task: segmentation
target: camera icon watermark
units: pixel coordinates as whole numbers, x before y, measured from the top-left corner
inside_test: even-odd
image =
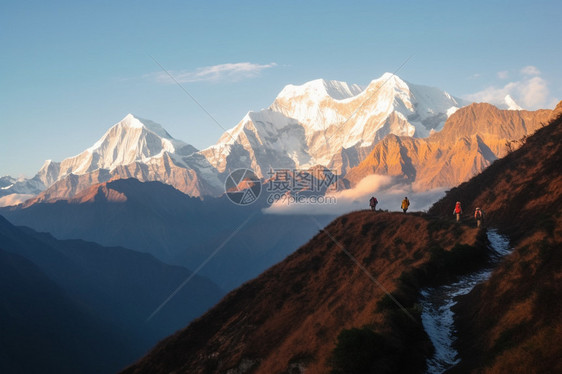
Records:
[[[258,200],[262,190],[261,179],[250,169],[236,169],[228,175],[225,181],[225,192],[230,201],[238,205],[249,205]]]

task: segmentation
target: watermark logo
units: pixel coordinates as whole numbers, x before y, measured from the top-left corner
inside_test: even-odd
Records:
[[[267,173],[269,177],[266,184],[266,191],[270,193],[290,193],[292,194],[304,191],[323,194],[329,189],[334,190],[337,186],[337,175],[334,171],[327,169],[306,170],[292,169],[270,169]]]
[[[335,196],[317,195],[298,195],[300,194],[293,195],[288,193],[282,194],[277,193],[273,193],[268,196],[267,201],[270,205],[293,205],[303,205],[307,204],[314,205],[314,204],[321,205],[337,204],[337,199]]]
[[[261,181],[253,171],[249,169],[236,169],[229,174],[225,182],[225,191],[227,196],[234,204],[241,205],[249,205],[255,202],[259,198],[262,188]]]
[[[314,204],[336,204],[335,197],[325,195],[330,191],[337,190],[337,175],[334,171],[327,169],[301,170],[297,169],[270,169],[263,183],[253,170],[247,169],[236,169],[227,176],[225,183],[225,192],[229,199],[237,205],[250,205],[257,200],[264,189],[268,195],[266,200],[269,205]]]

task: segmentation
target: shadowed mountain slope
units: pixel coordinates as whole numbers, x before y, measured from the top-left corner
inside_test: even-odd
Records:
[[[92,186],[68,200],[33,201],[17,207],[1,208],[0,212],[14,224],[27,226],[42,232],[48,232],[59,239],[80,239],[92,241],[107,246],[120,246],[151,254],[162,261],[195,269],[209,257],[215,249],[225,245],[202,270],[201,274],[210,278],[223,289],[230,290],[258,275],[266,269],[284,258],[314,235],[315,229],[308,224],[308,217],[264,214],[261,209],[266,206],[266,192],[262,193],[262,199],[249,206],[234,205],[225,195],[221,198],[210,198],[203,201],[198,198],[190,197],[170,186],[159,182],[140,182],[135,179],[118,179],[113,181]],[[316,218],[324,225],[334,217],[325,216]],[[235,236],[231,237],[234,230],[240,230]]]
[[[167,265],[149,255],[118,247],[103,247],[94,243],[77,240],[60,241],[47,234],[42,234],[25,227],[16,227],[0,216],[0,248],[7,253],[8,264],[16,264],[2,273],[0,287],[8,291],[0,293],[0,303],[7,308],[2,314],[3,322],[10,328],[9,332],[2,330],[1,339],[11,347],[10,340],[18,341],[20,349],[24,349],[27,341],[30,347],[35,339],[33,334],[23,334],[33,325],[37,330],[37,335],[44,344],[52,348],[59,360],[76,366],[75,372],[87,371],[94,358],[97,362],[95,367],[102,367],[106,370],[115,370],[141,354],[160,339],[172,333],[206,311],[219,300],[223,293],[215,284],[201,276],[196,276],[150,321],[146,320],[180,284],[192,274],[186,268]],[[20,287],[26,287],[13,303],[10,297]],[[76,354],[73,344],[79,345],[83,351],[80,355]],[[20,331],[12,329],[13,325],[28,326]],[[21,257],[21,261],[12,260],[14,256]],[[10,360],[23,358],[16,355]],[[91,357],[89,351],[97,352]],[[18,282],[22,276],[24,283]],[[52,304],[48,301],[52,295]]]
[[[138,354],[136,343],[126,336],[123,331],[95,316],[85,307],[71,298],[67,293],[53,282],[35,264],[20,256],[0,249],[0,373],[95,373],[112,371]]]

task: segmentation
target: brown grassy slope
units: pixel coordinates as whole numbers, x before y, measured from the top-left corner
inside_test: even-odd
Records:
[[[463,201],[467,215],[478,205],[487,212],[487,223],[500,229],[511,237],[514,252],[504,260],[493,274],[492,278],[460,301],[457,307],[459,331],[459,349],[463,360],[453,372],[466,372],[470,371],[495,373],[516,372],[562,372],[562,230],[562,116],[529,138],[524,146],[493,164],[480,175],[452,190],[430,210],[430,214],[450,215],[456,200]],[[562,109],[559,103],[558,112]]]
[[[345,254],[332,238],[348,250],[390,291],[395,291],[398,277],[405,271],[420,267],[430,259],[429,246],[439,246],[449,251],[457,243],[473,244],[476,240],[476,229],[458,226],[456,230],[451,230],[449,225],[436,224],[424,217],[410,214],[362,211],[346,215],[337,219],[297,251],[285,260],[228,295],[214,308],[183,330],[161,342],[145,357],[125,371],[125,373],[222,373],[234,368],[246,373],[287,373],[292,365],[305,365],[309,374],[328,372],[327,360],[335,345],[336,337],[342,329],[370,325],[378,332],[383,333],[392,327],[386,324],[384,313],[377,309],[377,304],[384,295],[383,291]]]

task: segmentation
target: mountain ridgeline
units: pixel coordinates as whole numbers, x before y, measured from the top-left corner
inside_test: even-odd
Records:
[[[349,181],[353,184],[370,173],[388,171],[389,175],[401,175],[416,184],[416,188],[451,187],[469,178],[502,154],[497,145],[529,135],[545,115],[545,111],[533,112],[506,110],[500,114],[484,108],[496,130],[490,133],[488,128],[471,126],[473,115],[483,117],[473,108],[455,118],[462,136],[420,143],[420,149],[431,148],[428,152],[417,154],[417,141],[439,132],[456,111],[470,103],[435,88],[409,83],[392,74],[386,73],[365,87],[334,81],[316,80],[297,86],[287,85],[267,109],[249,112],[237,125],[223,134],[216,144],[201,150],[174,138],[161,126],[151,121],[128,115],[112,127],[93,145],[79,154],[59,162],[48,160],[32,180],[21,180],[5,177],[0,182],[0,205],[13,205],[41,192],[40,201],[67,199],[95,184],[103,183],[115,178],[135,178],[141,181],[158,181],[171,185],[190,196],[215,197],[224,193],[224,182],[229,172],[238,168],[251,168],[259,178],[267,179],[271,169],[309,169],[321,166],[329,169],[343,177],[367,158],[367,163],[355,171]],[[379,157],[376,166],[373,160],[382,151],[372,149],[381,141],[388,139],[392,142],[397,137],[414,143],[402,147],[400,155],[387,152],[390,156],[387,162]],[[447,168],[426,169],[421,165],[430,155],[442,164],[451,161],[464,172],[451,174]],[[454,158],[451,151],[473,149],[468,159]],[[495,135],[471,139],[481,132]],[[410,164],[399,170],[392,166],[398,163]],[[467,137],[465,144],[459,144],[463,137]],[[412,178],[413,169],[419,178]]]
[[[391,135],[386,137],[374,147],[370,154],[366,156],[362,162],[347,173],[344,181],[353,187],[367,175],[372,174],[390,175],[412,184],[414,190],[421,191],[435,188],[456,186],[482,171],[497,159],[503,157],[510,150],[520,146],[517,141],[533,133],[554,118],[552,110],[525,111],[501,110],[489,104],[479,103],[469,105],[458,110],[448,118],[443,129],[424,139]]]
[[[562,175],[561,170],[562,118],[558,117],[527,139],[520,149],[495,162],[481,174],[453,189],[426,214],[410,214],[362,211],[342,216],[320,231],[316,236],[285,260],[229,294],[215,307],[181,331],[162,341],[143,359],[126,369],[123,373],[326,373],[423,372],[426,358],[432,354],[432,346],[421,325],[417,300],[421,287],[440,284],[485,263],[488,253],[485,230],[476,228],[469,215],[477,205],[486,211],[486,224],[510,236],[513,252],[502,261],[490,279],[459,300],[456,310],[461,361],[452,371],[465,372],[557,372],[561,371],[562,291],[559,279],[561,273],[562,259],[559,249],[562,243]],[[463,202],[465,213],[460,224],[455,223],[451,212],[457,199]]]
[[[267,205],[264,197],[250,206],[238,206],[229,201],[227,197],[204,199],[190,197],[170,186],[159,182],[140,182],[135,179],[118,179],[90,187],[70,199],[51,202],[34,201],[17,208],[2,208],[0,212],[14,224],[28,226],[38,231],[50,233],[59,239],[81,239],[93,241],[108,246],[120,246],[151,254],[162,261],[195,269],[208,258],[215,249],[223,247],[201,271],[202,275],[209,277],[224,290],[230,290],[258,275],[267,268],[280,261],[305,242],[315,233],[315,228],[308,225],[308,217],[266,214],[261,210]],[[318,216],[319,223],[326,224],[336,216]],[[236,229],[239,234],[231,236]]]

